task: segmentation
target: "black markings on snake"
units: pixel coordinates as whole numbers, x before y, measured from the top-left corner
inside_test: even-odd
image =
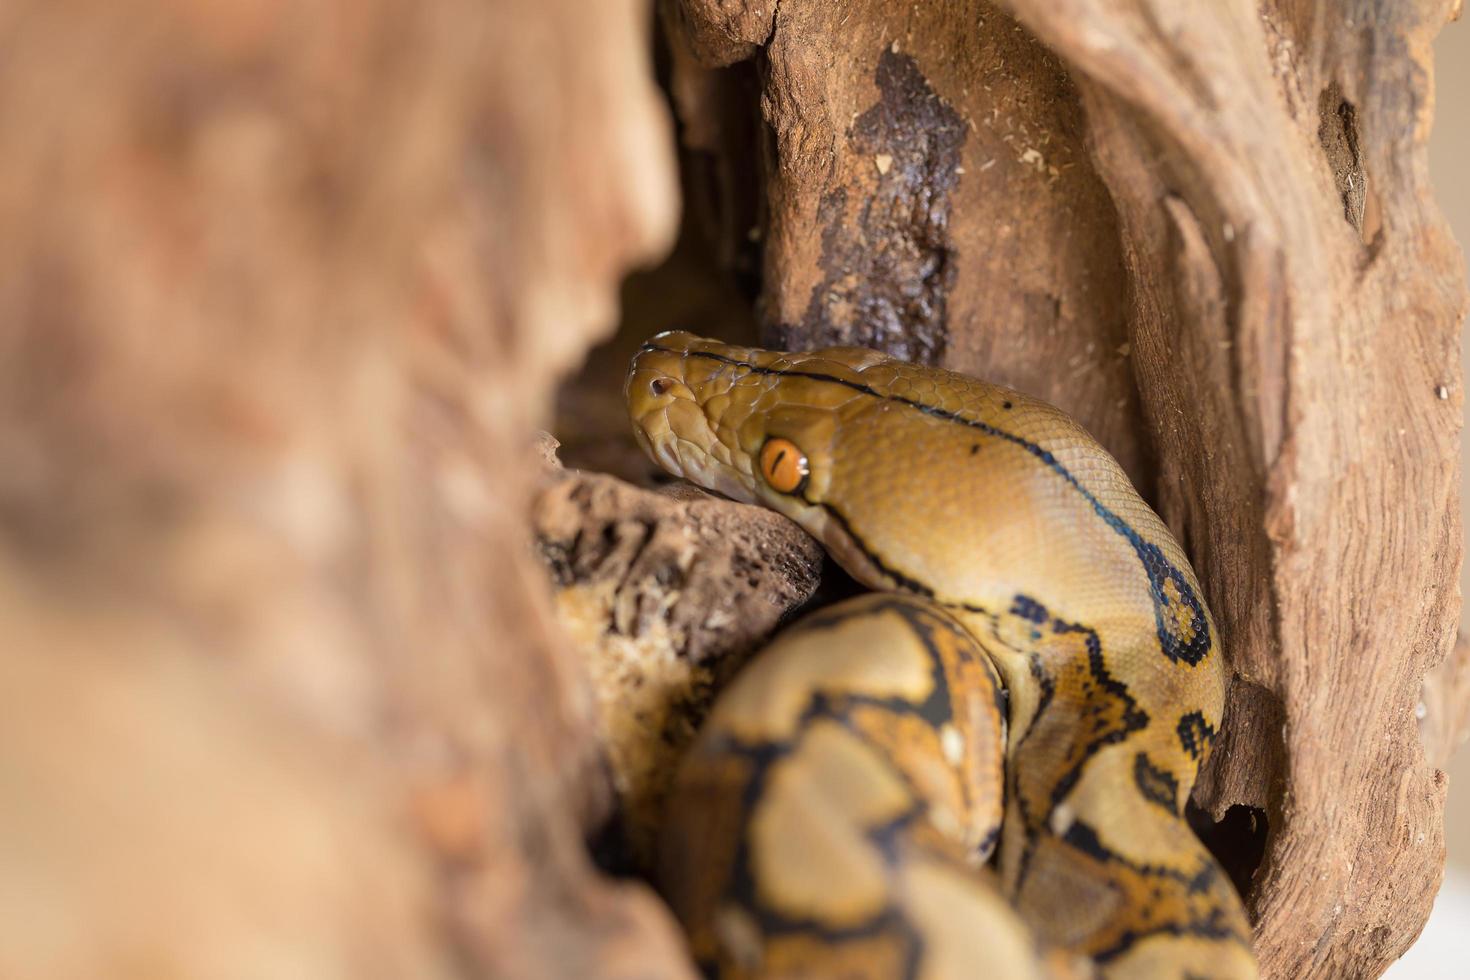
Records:
[[[751,869],[750,824],[777,763],[793,753],[815,720],[835,721],[888,761],[894,775],[908,784],[903,768],[852,721],[851,712],[856,707],[875,706],[894,713],[918,717],[933,730],[953,721],[952,704],[945,671],[945,661],[934,637],[936,629],[950,630],[967,642],[971,639],[961,627],[920,611],[902,600],[875,603],[862,613],[891,612],[901,616],[923,645],[930,665],[932,683],[929,695],[920,704],[900,698],[814,692],[798,719],[795,738],[779,743],[744,744],[734,739],[720,748],[749,760],[752,774],[740,793],[742,829],[732,868],[730,897],[736,905],[750,911],[763,936],[805,933],[833,945],[891,935],[901,943],[905,954],[901,977],[911,980],[920,974],[924,949],[923,935],[892,905],[851,927],[834,927],[814,918],[785,916],[766,907],[760,900]],[[864,837],[891,865],[904,860],[904,834],[928,813],[915,786],[907,785],[914,805],[884,824],[866,829]],[[846,612],[825,616],[819,612],[809,619],[803,629],[832,629],[850,617]],[[994,845],[1000,829],[994,827],[976,849],[983,855]]]
[[[1120,742],[1149,724],[1149,715],[1141,709],[1127,687],[1107,670],[1099,636],[1091,627],[1053,617],[1045,606],[1033,597],[1017,593],[1013,598],[1010,613],[1025,621],[1047,628],[1055,635],[1081,634],[1087,653],[1088,677],[1107,698],[1092,698],[1093,709],[1081,718],[1090,726],[1076,732],[1083,743],[1075,761],[1052,786],[1043,814],[1033,815],[1025,795],[1019,791],[1018,779],[1013,770],[1007,788],[1017,805],[1024,826],[1033,827],[1048,825],[1055,810],[1072,790],[1088,760],[1105,746]],[[1030,658],[1031,673],[1038,683],[1040,697],[1030,725],[1013,743],[1010,753],[1015,757],[1046,718],[1057,688],[1057,678],[1047,671],[1040,658],[1033,653]],[[1018,885],[1028,874],[1035,839],[1028,839],[1019,862]]]
[[[1059,803],[1072,788],[1087,760],[1104,746],[1122,741],[1130,734],[1146,727],[1150,719],[1148,714],[1140,708],[1126,685],[1112,676],[1106,667],[1098,634],[1090,627],[1054,619],[1051,627],[1056,634],[1082,633],[1088,656],[1088,665],[1091,676],[1107,694],[1112,696],[1121,709],[1121,727],[1104,729],[1095,733],[1092,739],[1085,747],[1076,765],[1059,779],[1052,793],[1053,806]],[[1103,716],[1101,711],[1093,713],[1097,725]]]
[[[1045,623],[1048,618],[1048,613],[1045,607],[1041,603],[1030,597],[1019,594],[1013,598],[1012,614],[1036,624]]]
[[[671,351],[647,343],[642,350],[656,350],[713,360],[743,368],[757,375],[798,377],[837,384],[881,400],[901,404],[931,416],[961,424],[1016,445],[1038,459],[1074,489],[1113,531],[1123,537],[1135,552],[1148,579],[1154,608],[1156,630],[1161,650],[1168,660],[1193,666],[1199,664],[1211,649],[1213,640],[1202,604],[1181,570],[1169,561],[1157,545],[1144,539],[1136,530],[1098,498],[1046,448],[996,426],[903,396],[886,395],[863,383],[824,373],[764,367],[708,351]],[[902,576],[893,576],[896,582],[914,582]],[[932,595],[932,589],[918,594]]]
[[[1199,711],[1191,711],[1180,717],[1177,730],[1182,747],[1196,761],[1200,760],[1213,742],[1217,734],[1216,730]]]
[[[814,506],[819,506],[840,525],[849,539],[871,564],[903,590],[923,597],[932,599],[936,596],[930,587],[885,564],[856,532],[844,514],[832,505],[825,503],[818,504],[803,496],[805,502]]]
[[[1154,766],[1145,753],[1140,752],[1135,756],[1134,779],[1142,797],[1162,807],[1172,814],[1179,813],[1179,789],[1177,780],[1172,773]]]
[[[1095,830],[1084,821],[1074,821],[1062,837],[1063,841],[1080,852],[1101,862],[1122,866],[1138,876],[1176,882],[1183,885],[1189,894],[1200,895],[1209,892],[1215,883],[1223,880],[1222,873],[1212,860],[1201,858],[1197,870],[1192,873],[1175,868],[1138,862],[1112,850],[1102,843]]]
[[[1135,862],[1105,846],[1091,827],[1081,821],[1075,821],[1063,837],[1066,843],[1100,863],[1123,866],[1138,877],[1181,884],[1189,895],[1203,897],[1228,885],[1218,867],[1208,859],[1201,860],[1197,871],[1192,873],[1172,868]],[[1099,963],[1106,963],[1129,951],[1140,940],[1151,935],[1193,936],[1215,940],[1226,939],[1249,948],[1249,937],[1240,934],[1230,923],[1224,907],[1214,902],[1208,902],[1203,916],[1191,909],[1191,914],[1181,921],[1164,921],[1150,928],[1125,931],[1111,947],[1093,953],[1092,958]]]
[[[1025,732],[1016,739],[1014,735],[1010,755],[1016,754],[1037,728],[1037,724],[1046,714],[1054,699],[1056,687],[1056,681],[1043,667],[1039,656],[1033,653],[1028,659],[1029,669],[1038,691],[1038,703]],[[1007,799],[1014,801],[1023,827],[1028,829],[1037,825],[1026,798],[1020,790],[1020,775],[1018,767],[1009,764],[1005,769]],[[1027,877],[1034,846],[1034,837],[1028,832],[1019,858],[1017,879],[1018,885]]]
[[[814,695],[799,718],[796,738],[782,743],[763,743],[751,746],[736,744],[727,747],[751,762],[751,778],[743,789],[740,810],[742,827],[731,872],[729,896],[735,905],[750,911],[762,935],[771,936],[795,933],[811,934],[830,944],[873,938],[892,932],[901,938],[905,949],[905,967],[902,976],[907,980],[917,976],[923,945],[921,934],[895,909],[888,906],[865,921],[849,927],[833,927],[816,918],[786,916],[767,907],[761,902],[752,871],[750,824],[777,763],[792,754],[813,721],[830,718],[846,725],[845,715],[846,699],[840,707],[823,693]],[[869,840],[884,851],[883,836],[892,834],[916,818],[920,811],[910,809],[894,821],[870,832]]]
[[[1250,950],[1250,942],[1230,926],[1222,909],[1215,907],[1204,917],[1195,917],[1182,922],[1165,922],[1150,930],[1126,931],[1112,946],[1093,954],[1092,958],[1099,964],[1105,964],[1130,951],[1134,945],[1144,938],[1155,935],[1190,936],[1213,940],[1230,940]]]

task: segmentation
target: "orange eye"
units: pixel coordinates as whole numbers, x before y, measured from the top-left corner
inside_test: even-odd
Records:
[[[779,437],[774,437],[767,440],[761,448],[759,459],[761,472],[768,484],[779,493],[797,493],[806,481],[809,471],[808,459],[793,442]]]

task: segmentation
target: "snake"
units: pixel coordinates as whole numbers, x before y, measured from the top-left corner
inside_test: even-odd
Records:
[[[1062,410],[1006,387],[852,346],[791,353],[740,347],[673,330],[646,341],[633,358],[624,391],[635,437],[659,467],[706,489],[783,513],[819,540],[836,563],[870,592],[820,609],[781,632],[719,695],[674,778],[659,839],[655,881],[686,930],[694,959],[708,976],[781,978],[1120,977],[1249,978],[1257,976],[1248,918],[1233,882],[1190,828],[1183,810],[1220,727],[1227,677],[1218,632],[1182,547],[1107,451]]]

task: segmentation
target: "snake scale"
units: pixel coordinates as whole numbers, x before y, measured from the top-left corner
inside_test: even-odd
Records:
[[[821,610],[778,636],[722,693],[676,777],[660,842],[658,882],[689,933],[693,954],[707,973],[723,977],[1255,977],[1249,927],[1234,886],[1187,826],[1182,810],[1221,721],[1225,672],[1214,626],[1182,549],[1106,451],[1062,411],[1012,390],[854,347],[787,353],[735,347],[671,331],[642,346],[627,377],[628,406],[640,444],[664,469],[712,490],[782,512],[815,536],[842,567],[874,592]]]

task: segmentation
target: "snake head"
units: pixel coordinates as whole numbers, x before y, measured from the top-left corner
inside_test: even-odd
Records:
[[[847,502],[854,500],[850,487],[855,470],[862,479],[863,464],[873,457],[884,458],[883,445],[874,445],[875,417],[896,414],[865,382],[874,370],[881,376],[907,367],[881,353],[859,348],[833,348],[801,353],[787,353],[731,346],[682,332],[668,332],[650,339],[633,358],[625,393],[636,436],[648,455],[669,472],[740,502],[760,504],[783,514],[812,534],[852,576],[875,588],[894,588],[899,581],[869,555],[834,502],[848,481]],[[903,535],[908,528],[859,501],[849,511],[868,518],[879,535],[888,527]],[[891,438],[880,434],[879,444]]]
[[[666,471],[741,502],[763,504],[807,525],[822,521],[817,509],[827,487],[836,416],[823,392],[797,391],[789,372],[811,357],[731,346],[674,330],[652,338],[634,357],[624,390],[637,441]],[[832,362],[826,370],[849,371],[845,366]]]

